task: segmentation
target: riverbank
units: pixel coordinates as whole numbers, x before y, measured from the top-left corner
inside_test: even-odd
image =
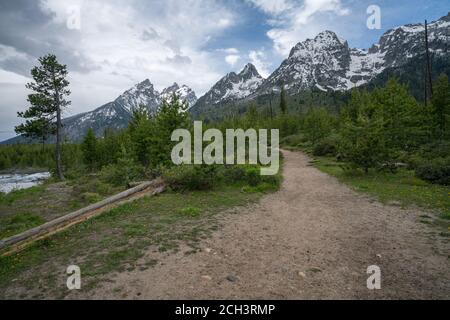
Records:
[[[9,193],[15,190],[26,189],[36,186],[42,183],[47,180],[51,177],[51,172],[35,172],[37,173],[26,174],[20,173],[16,173],[0,174],[0,192],[5,193]]]
[[[48,168],[32,167],[25,167],[23,168],[20,167],[16,168],[12,168],[1,170],[0,171],[0,175],[15,174],[32,174],[44,172],[49,172],[49,170]]]
[[[88,175],[61,182],[55,182],[50,179],[39,185],[26,189],[14,190],[9,193],[0,193],[0,238],[11,236],[23,231],[59,217],[93,203],[100,201],[109,196],[125,190],[125,186],[113,186],[102,181],[95,175]]]

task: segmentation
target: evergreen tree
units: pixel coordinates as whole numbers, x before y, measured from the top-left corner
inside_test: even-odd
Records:
[[[81,147],[83,154],[84,163],[92,170],[93,170],[97,167],[98,161],[98,152],[97,148],[98,146],[97,139],[94,132],[90,127],[82,143]]]
[[[259,117],[256,105],[253,103],[249,106],[248,110],[245,115],[245,127],[246,129],[251,128],[257,129],[256,126],[257,128],[258,117]]]
[[[127,185],[138,175],[138,170],[134,161],[127,150],[124,145],[120,145],[120,150],[119,157],[117,161],[117,176],[120,177],[120,181],[117,182]]]
[[[365,91],[354,90],[352,93],[352,98],[347,107],[343,110],[341,118],[341,129],[340,127],[341,140],[339,144],[339,151],[342,158],[347,161],[354,167],[361,168],[368,174],[369,168],[375,167],[385,160],[387,153],[384,141],[384,124],[381,109],[377,108],[370,94]]]
[[[54,123],[49,122],[45,117],[39,117],[32,120],[26,120],[26,122],[15,127],[16,133],[20,134],[25,137],[33,139],[38,139],[42,141],[42,151],[45,147],[45,142],[50,134],[55,134],[55,127]]]
[[[309,141],[315,144],[320,140],[324,138],[330,134],[332,130],[333,126],[333,119],[325,109],[321,108],[311,108],[305,116],[303,123],[303,127],[305,134]]]
[[[128,129],[131,134],[139,124],[142,122],[148,121],[150,117],[147,108],[143,105],[139,105],[138,108],[132,110],[132,115],[128,125]]]
[[[444,74],[441,74],[434,84],[434,91],[432,101],[432,113],[435,136],[440,139],[442,139],[449,136],[450,128],[450,86],[448,76]]]
[[[174,130],[179,129],[187,129],[191,128],[191,124],[188,112],[187,113],[188,106],[186,102],[181,101],[179,97],[174,93],[169,101],[163,101],[163,102],[158,111],[155,118],[155,122],[154,133],[151,138],[152,139],[150,151],[150,162],[152,166],[163,165],[171,165],[171,150],[176,143],[171,141],[171,136]]]
[[[40,65],[33,68],[31,72],[34,82],[27,83],[26,87],[34,92],[28,96],[27,101],[31,104],[30,108],[24,112],[19,112],[17,116],[27,119],[24,125],[16,127],[16,131],[20,134],[31,135],[35,134],[45,127],[49,127],[51,131],[56,133],[56,142],[55,153],[56,171],[57,175],[60,180],[64,179],[61,156],[62,130],[62,110],[71,103],[64,98],[70,94],[68,87],[69,83],[66,79],[68,73],[66,65],[59,64],[55,55],[50,54],[43,57],[39,58]]]
[[[371,100],[376,103],[376,108],[381,112],[381,116],[383,120],[383,126],[384,138],[386,145],[391,151],[392,156],[395,157],[396,151],[403,150],[410,150],[418,146],[425,138],[427,134],[427,129],[424,125],[423,112],[413,96],[409,94],[406,86],[399,83],[395,78],[391,78],[384,87],[374,91],[371,95]]]
[[[287,105],[286,94],[285,90],[284,85],[281,86],[280,101],[280,109],[282,113],[282,114],[286,114],[287,110]]]

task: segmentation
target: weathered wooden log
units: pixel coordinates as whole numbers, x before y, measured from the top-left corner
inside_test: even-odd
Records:
[[[136,181],[138,182],[133,181],[131,183],[130,181],[127,185],[128,188],[133,188],[138,186],[146,182],[144,181]]]
[[[28,230],[16,235],[0,240],[0,250],[4,249],[5,247],[15,245],[24,242],[39,238],[56,230],[60,231],[64,228],[86,220],[96,215],[100,210],[124,200],[128,199],[133,200],[133,197],[140,194],[148,194],[152,189],[151,196],[165,191],[165,185],[161,178],[156,180],[145,182],[135,187],[105,199],[99,202],[60,217],[36,227]]]

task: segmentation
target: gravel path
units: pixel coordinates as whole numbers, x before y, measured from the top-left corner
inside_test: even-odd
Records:
[[[333,178],[308,165],[309,159],[304,154],[284,151],[284,182],[280,191],[265,197],[257,204],[244,209],[237,214],[225,215],[222,220],[223,226],[212,237],[202,243],[203,251],[195,254],[187,255],[181,250],[176,254],[165,255],[155,267],[142,271],[125,272],[116,275],[113,283],[107,283],[94,291],[91,296],[99,298],[180,299],[354,299],[395,299],[450,298],[450,275],[449,242],[432,236],[432,227],[419,222],[422,211],[411,209],[405,210],[395,206],[385,206],[364,195],[354,192]],[[366,285],[367,275],[366,270],[371,264],[381,267],[381,290],[368,290]]]

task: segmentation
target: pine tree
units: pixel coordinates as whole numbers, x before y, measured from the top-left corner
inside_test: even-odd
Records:
[[[118,169],[117,175],[121,180],[117,182],[127,185],[137,176],[137,172],[138,170],[134,161],[130,154],[127,150],[124,145],[120,145],[120,150],[119,157],[117,161],[117,171]]]
[[[28,138],[41,140],[42,144],[42,151],[44,151],[45,146],[45,142],[50,134],[55,134],[55,130],[56,128],[53,123],[49,122],[45,117],[39,117],[33,120],[28,120],[23,124],[18,125],[15,129],[16,133],[20,134],[23,136]]]
[[[250,104],[247,111],[245,115],[245,127],[246,129],[251,128],[257,129],[256,126],[257,128],[258,117],[259,117],[257,109],[256,104],[252,103],[253,104]]]
[[[435,131],[435,136],[440,139],[443,139],[444,137],[448,137],[450,130],[450,86],[448,76],[444,74],[441,74],[435,83],[434,88],[434,92],[432,100],[432,113]]]
[[[94,132],[90,127],[82,143],[81,147],[83,154],[83,158],[86,165],[92,170],[93,170],[97,167],[98,159],[98,154],[97,145],[98,147],[97,139]]]
[[[303,123],[303,129],[308,140],[315,144],[320,140],[324,138],[330,134],[332,129],[333,123],[333,119],[330,115],[325,109],[321,108],[311,108],[305,116]]]
[[[62,137],[62,110],[71,103],[64,98],[70,94],[68,87],[69,83],[66,79],[68,73],[66,65],[59,64],[55,55],[50,54],[38,59],[40,65],[33,68],[31,72],[34,82],[27,83],[26,87],[34,92],[29,95],[27,101],[32,105],[24,112],[18,112],[18,116],[27,119],[24,125],[16,127],[16,133],[27,135],[32,135],[46,127],[50,128],[50,132],[56,132],[56,137],[55,158],[57,175],[60,180],[64,179],[62,167],[61,151]]]
[[[171,151],[175,143],[171,141],[171,136],[174,130],[179,129],[189,129],[191,126],[189,115],[187,111],[188,107],[187,103],[180,100],[180,98],[174,93],[169,101],[163,101],[155,117],[155,126],[150,149],[150,156],[151,164],[154,166],[158,165],[171,164]]]
[[[150,118],[149,113],[147,109],[144,105],[139,105],[138,108],[133,109],[132,111],[132,115],[128,125],[128,129],[131,134],[135,130],[137,126],[138,127],[140,123],[144,121],[148,121]]]
[[[387,151],[384,140],[384,123],[381,108],[376,106],[370,94],[365,91],[353,90],[352,97],[347,107],[342,112],[340,133],[341,137],[338,149],[342,158],[347,161],[354,167],[363,169],[365,173],[368,173],[369,169],[375,167],[385,160],[387,155]]]
[[[395,150],[408,150],[418,145],[424,138],[427,134],[426,129],[423,124],[422,114],[419,106],[415,98],[410,95],[406,86],[399,83],[395,78],[391,78],[384,87],[374,91],[371,95],[371,100],[375,102],[376,106],[380,111],[383,119],[384,133],[384,139],[388,148],[391,149],[391,154],[395,156]]]
[[[284,85],[281,86],[280,101],[280,109],[282,113],[282,114],[286,114],[287,110],[286,92],[285,91]]]

